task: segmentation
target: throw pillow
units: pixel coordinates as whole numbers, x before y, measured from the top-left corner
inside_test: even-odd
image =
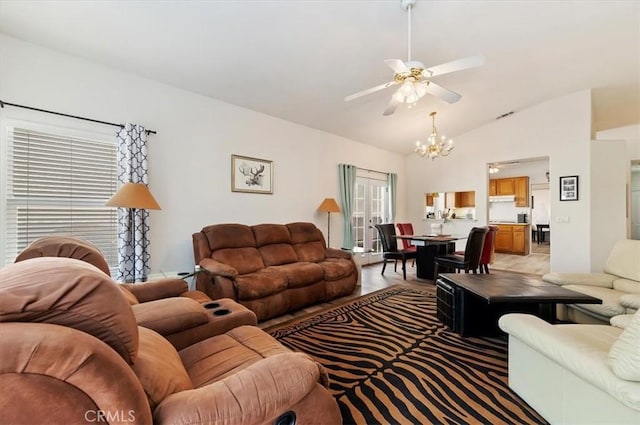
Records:
[[[612,346],[609,352],[609,362],[612,369],[615,374],[622,379],[633,381],[640,381],[640,311],[637,311],[629,323]]]

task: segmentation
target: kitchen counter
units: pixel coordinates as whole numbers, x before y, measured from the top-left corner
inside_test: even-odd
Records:
[[[492,225],[509,225],[524,226],[528,226],[531,224],[529,223],[521,223],[506,221],[490,221],[489,224]]]

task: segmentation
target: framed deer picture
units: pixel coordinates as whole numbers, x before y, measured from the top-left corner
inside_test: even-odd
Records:
[[[273,161],[236,155],[231,155],[231,188],[233,192],[242,192],[272,194],[273,192]]]

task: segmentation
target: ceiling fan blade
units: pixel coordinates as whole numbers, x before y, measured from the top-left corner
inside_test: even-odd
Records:
[[[425,74],[430,77],[444,74],[480,66],[484,64],[484,57],[480,55],[476,56],[473,56],[457,60],[443,64],[428,68],[425,70]]]
[[[399,59],[388,59],[384,61],[386,65],[390,67],[395,73],[405,73],[410,72],[410,69],[406,66],[405,62]]]
[[[461,99],[461,95],[434,83],[430,81],[420,84],[422,84],[426,92],[439,98],[449,103],[454,103]]]
[[[397,101],[395,97],[393,96],[392,95],[391,99],[383,113],[384,116],[387,116],[393,114],[398,106],[401,102]]]
[[[346,97],[344,99],[345,103],[355,99],[375,92],[389,87],[393,85],[398,84],[394,81],[392,81],[361,91]]]

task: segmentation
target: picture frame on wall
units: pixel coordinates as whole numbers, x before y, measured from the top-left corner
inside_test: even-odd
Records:
[[[265,194],[273,194],[273,161],[262,159],[243,156],[233,154],[231,157],[231,190],[235,192],[260,193]]]
[[[577,175],[573,176],[564,176],[560,177],[560,201],[577,201],[579,196],[579,185],[578,181],[579,179]]]

